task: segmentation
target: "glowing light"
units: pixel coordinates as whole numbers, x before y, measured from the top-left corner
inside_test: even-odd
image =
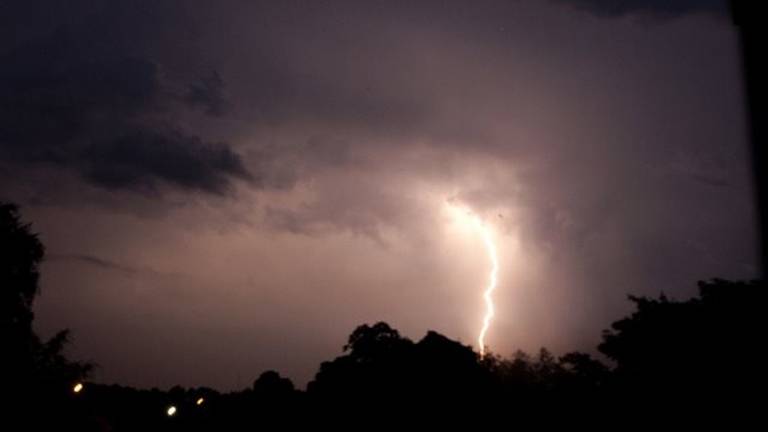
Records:
[[[486,347],[484,339],[489,328],[492,320],[495,314],[495,310],[492,295],[496,288],[498,283],[498,272],[499,266],[496,246],[493,240],[490,228],[486,226],[478,219],[478,223],[489,258],[491,262],[491,267],[488,284],[483,294],[483,298],[486,306],[486,312],[483,319],[483,324],[478,338],[478,342],[480,350],[480,356],[482,359],[485,355]]]
[[[196,404],[197,405],[199,406],[203,404],[204,403],[204,399],[203,397],[199,397],[201,398],[197,399]]]
[[[481,358],[485,357],[486,351],[485,339],[495,314],[495,308],[492,296],[497,287],[498,283],[499,264],[498,257],[497,248],[495,243],[492,229],[477,215],[469,209],[459,207],[449,203],[450,207],[455,219],[463,225],[469,225],[480,234],[491,265],[489,271],[488,280],[482,295],[483,301],[485,305],[485,312],[483,317],[481,329],[477,341]]]
[[[73,387],[73,392],[75,393],[79,393],[83,390],[83,386],[84,387],[82,383],[76,383]]]
[[[169,417],[171,417],[175,415],[177,411],[177,409],[175,406],[171,405],[172,406],[169,406],[166,412]]]

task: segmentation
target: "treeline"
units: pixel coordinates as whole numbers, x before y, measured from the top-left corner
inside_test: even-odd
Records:
[[[28,226],[21,222],[16,207],[2,204],[0,214],[0,277],[2,282],[4,351],[2,368],[12,400],[6,422],[24,422],[26,431],[54,427],[59,430],[248,430],[298,427],[329,426],[367,429],[419,419],[434,427],[470,419],[502,421],[508,426],[566,424],[598,421],[622,427],[670,414],[690,425],[712,415],[729,413],[732,423],[760,414],[765,374],[763,347],[766,289],[763,281],[730,281],[719,279],[699,283],[699,296],[683,301],[666,298],[629,297],[635,310],[603,332],[599,359],[579,351],[557,356],[543,348],[533,356],[519,351],[509,359],[492,353],[482,358],[472,348],[432,331],[416,342],[405,337],[385,322],[359,326],[349,337],[341,356],[323,363],[305,391],[296,389],[291,381],[272,371],[263,372],[248,389],[223,394],[209,388],[144,390],[86,382],[89,366],[69,361],[61,354],[66,332],[44,343],[32,331],[32,301],[37,292],[37,266],[43,256],[43,248]]]

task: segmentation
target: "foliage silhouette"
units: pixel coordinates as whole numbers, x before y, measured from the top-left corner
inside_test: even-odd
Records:
[[[44,247],[29,225],[21,221],[17,206],[0,202],[0,335],[4,344],[0,367],[3,374],[3,389],[14,396],[7,407],[9,415],[3,417],[5,422],[13,423],[23,418],[33,426],[44,427],[49,419],[55,418],[59,424],[78,421],[78,417],[70,408],[68,393],[74,383],[84,378],[91,366],[67,360],[62,351],[69,340],[69,332],[63,329],[47,341],[42,341],[33,328],[33,302],[39,291],[39,266],[44,257]],[[47,412],[47,416],[34,415],[41,410]]]
[[[764,338],[766,294],[765,282],[759,281],[732,281],[715,279],[699,282],[699,297],[684,301],[673,301],[662,294],[658,299],[629,296],[636,309],[631,315],[613,323],[610,330],[604,331],[599,350],[616,363],[610,377],[612,392],[632,401],[636,405],[642,405],[651,400],[656,404],[671,404],[700,408],[704,405],[720,407],[740,405],[745,408],[751,405],[750,389],[765,381],[763,368],[756,365],[754,360],[762,357],[762,349],[757,341]]]

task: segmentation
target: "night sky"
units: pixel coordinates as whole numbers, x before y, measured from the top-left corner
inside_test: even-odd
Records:
[[[35,325],[44,336],[66,326],[73,331],[72,357],[97,362],[96,380],[138,386],[205,385],[224,390],[246,387],[261,371],[274,368],[303,387],[322,361],[335,357],[356,325],[384,320],[410,338],[420,339],[429,328],[474,346],[484,310],[481,295],[489,264],[480,238],[449,209],[468,208],[494,230],[500,261],[497,313],[487,338],[491,350],[503,355],[545,346],[556,352],[595,347],[604,328],[630,310],[627,294],[690,297],[698,279],[757,277],[756,230],[738,39],[724,3],[718,1],[560,0],[454,1],[34,1],[0,3],[0,198],[18,203],[47,248]]]

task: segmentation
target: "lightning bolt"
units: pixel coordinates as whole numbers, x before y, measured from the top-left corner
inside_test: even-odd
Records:
[[[482,322],[482,326],[477,341],[480,353],[480,359],[484,358],[486,351],[485,339],[495,314],[495,308],[493,300],[493,294],[497,287],[498,283],[499,264],[497,248],[491,226],[485,223],[481,217],[470,209],[459,204],[452,200],[448,200],[448,207],[455,221],[468,228],[479,233],[490,261],[490,268],[487,283],[483,292],[482,296],[485,306],[485,313]]]
[[[486,308],[481,330],[478,337],[478,342],[481,360],[485,355],[486,351],[485,338],[495,313],[495,309],[492,294],[496,289],[498,282],[498,273],[499,267],[497,251],[490,228],[484,224],[478,217],[475,217],[475,222],[480,232],[487,253],[491,263],[491,267],[488,279],[488,283],[483,293],[483,298]]]

